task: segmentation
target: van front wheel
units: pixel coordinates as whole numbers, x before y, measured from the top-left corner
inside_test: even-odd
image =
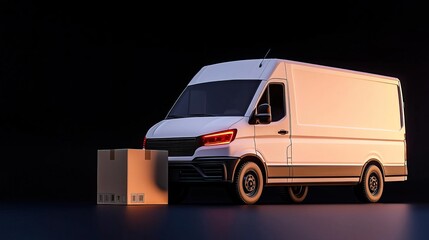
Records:
[[[240,168],[236,175],[235,182],[235,186],[236,192],[238,196],[238,200],[242,203],[247,204],[253,204],[258,201],[262,194],[264,184],[263,179],[263,175],[259,167],[256,163],[252,162],[245,162]]]

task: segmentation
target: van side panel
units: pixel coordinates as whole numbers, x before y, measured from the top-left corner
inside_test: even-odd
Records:
[[[363,75],[357,76],[351,74],[322,69],[299,66],[292,65],[292,85],[291,89],[294,95],[295,117],[297,127],[294,131],[299,131],[300,135],[314,135],[315,131],[318,135],[329,136],[355,137],[381,139],[395,139],[402,140],[404,136],[400,134],[401,127],[401,116],[398,92],[398,81],[368,78]]]
[[[302,180],[309,177],[316,178],[334,178],[360,177],[364,165],[369,161],[377,161],[383,166],[382,170],[386,177],[406,176],[405,149],[404,139],[405,129],[401,107],[400,87],[398,79],[325,67],[294,63],[286,63],[289,87],[291,115],[292,167],[293,182],[307,182]]]

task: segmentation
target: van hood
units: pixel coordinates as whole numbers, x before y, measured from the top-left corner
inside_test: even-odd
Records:
[[[188,137],[195,137],[206,134],[229,129],[233,124],[243,119],[243,116],[235,117],[223,117],[199,117],[187,118],[169,119],[163,120],[159,122],[150,128],[146,136],[148,138],[165,138]]]

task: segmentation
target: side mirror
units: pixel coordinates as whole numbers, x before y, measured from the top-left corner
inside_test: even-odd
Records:
[[[255,116],[255,120],[257,124],[269,124],[272,120],[271,110],[271,106],[267,103],[266,103],[259,105],[257,108],[257,112]]]

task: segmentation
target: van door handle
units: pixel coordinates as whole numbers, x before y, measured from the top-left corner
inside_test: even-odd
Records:
[[[282,135],[288,134],[288,131],[286,130],[282,130],[284,129],[278,131],[278,133]]]

